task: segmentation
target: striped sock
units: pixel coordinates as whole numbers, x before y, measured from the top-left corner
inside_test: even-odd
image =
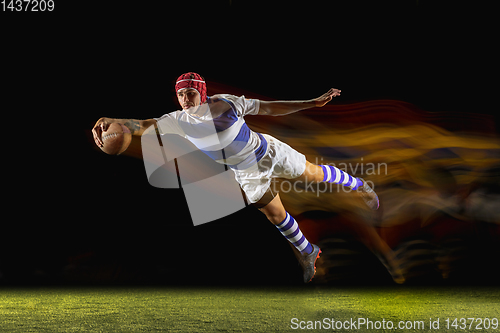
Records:
[[[313,250],[312,246],[302,233],[297,223],[293,217],[286,211],[286,217],[281,223],[276,226],[280,231],[288,240],[291,243],[303,254],[310,254]]]
[[[320,165],[324,173],[324,177],[323,182],[326,182],[338,184],[349,187],[354,190],[363,185],[363,183],[361,179],[354,177],[339,169],[333,166],[329,165]]]

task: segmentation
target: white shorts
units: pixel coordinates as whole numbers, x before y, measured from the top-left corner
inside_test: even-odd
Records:
[[[254,203],[260,200],[269,188],[273,178],[280,178],[293,179],[298,177],[304,173],[306,166],[306,157],[292,148],[288,145],[269,135],[263,134],[268,144],[266,153],[257,164],[249,168],[243,170],[233,169],[237,181],[246,195],[249,202]]]

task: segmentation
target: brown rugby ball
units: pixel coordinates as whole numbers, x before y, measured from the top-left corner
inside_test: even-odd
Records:
[[[130,130],[125,126],[119,123],[112,123],[106,131],[102,133],[101,138],[103,145],[101,148],[101,150],[108,154],[113,155],[121,154],[127,149],[131,142],[132,136]]]

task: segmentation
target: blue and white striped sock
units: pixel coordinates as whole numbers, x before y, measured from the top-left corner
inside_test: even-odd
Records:
[[[284,220],[279,224],[275,226],[280,230],[280,231],[288,240],[293,245],[303,254],[308,254],[312,253],[313,249],[312,245],[309,242],[301,232],[297,222],[295,220],[287,211],[286,216]]]
[[[324,173],[324,177],[323,182],[326,182],[338,184],[349,187],[353,190],[355,190],[364,184],[360,178],[353,177],[345,172],[333,166],[329,165],[320,165]]]

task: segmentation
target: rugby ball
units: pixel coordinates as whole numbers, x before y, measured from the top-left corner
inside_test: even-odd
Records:
[[[123,153],[127,149],[131,142],[132,136],[130,130],[125,126],[119,123],[113,123],[108,127],[107,131],[103,132],[101,136],[101,139],[103,143],[101,150],[110,155],[115,155]]]

